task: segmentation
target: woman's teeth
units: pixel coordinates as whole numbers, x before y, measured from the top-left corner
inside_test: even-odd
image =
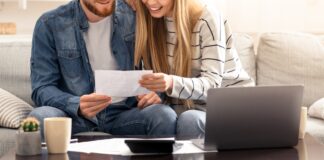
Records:
[[[161,9],[163,7],[155,7],[153,8],[149,8],[153,11],[157,11]]]

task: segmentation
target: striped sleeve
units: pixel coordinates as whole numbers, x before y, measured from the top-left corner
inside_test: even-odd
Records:
[[[199,28],[200,34],[199,32],[200,58],[200,73],[198,77],[192,78],[186,78],[177,76],[173,76],[173,89],[169,96],[175,98],[183,99],[202,100],[206,100],[207,94],[208,89],[220,87],[222,82],[224,70],[225,57],[226,51],[226,46],[225,29],[223,21],[220,15],[216,16],[202,16],[198,23],[200,27]]]
[[[226,42],[226,52],[225,67],[223,77],[222,87],[226,87],[245,86],[253,86],[254,84],[254,80],[250,78],[250,77],[244,69],[241,62],[237,51],[235,47],[234,46],[234,42],[230,26],[227,21],[224,21],[224,25],[226,33],[225,32]]]

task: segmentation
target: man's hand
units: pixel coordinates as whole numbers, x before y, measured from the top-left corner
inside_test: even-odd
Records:
[[[139,82],[141,86],[150,90],[154,92],[162,92],[169,91],[172,89],[173,85],[173,81],[172,76],[162,73],[152,73],[154,74],[149,74],[143,75],[141,80]]]
[[[125,0],[126,3],[135,11],[136,11],[136,3],[135,5],[136,1],[137,0]]]
[[[141,109],[145,109],[144,108],[149,106],[153,104],[160,104],[161,102],[161,100],[159,96],[155,92],[151,92],[148,94],[137,96],[138,102],[138,103],[137,107]]]
[[[99,95],[95,93],[91,93],[93,94],[85,95],[81,96],[80,101],[80,111],[81,115],[87,118],[91,118],[95,117],[98,113],[104,109],[109,105],[113,102],[112,101],[111,97],[104,95]]]

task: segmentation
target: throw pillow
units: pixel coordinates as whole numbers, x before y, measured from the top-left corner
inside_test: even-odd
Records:
[[[33,108],[32,106],[10,93],[0,88],[0,127],[13,128],[18,128],[20,124],[21,120],[25,118]]]
[[[308,114],[312,117],[323,119],[324,119],[324,98],[322,98],[312,104],[309,109],[309,110]]]

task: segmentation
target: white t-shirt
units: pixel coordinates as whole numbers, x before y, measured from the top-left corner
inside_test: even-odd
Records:
[[[89,22],[89,27],[87,32],[84,32],[84,35],[83,35],[85,42],[88,54],[89,61],[93,71],[98,70],[116,70],[118,69],[118,65],[113,54],[112,55],[111,46],[111,35],[112,21],[112,17],[108,16],[98,22],[93,23]],[[124,100],[127,98],[117,97],[112,97],[113,103],[119,102]]]

